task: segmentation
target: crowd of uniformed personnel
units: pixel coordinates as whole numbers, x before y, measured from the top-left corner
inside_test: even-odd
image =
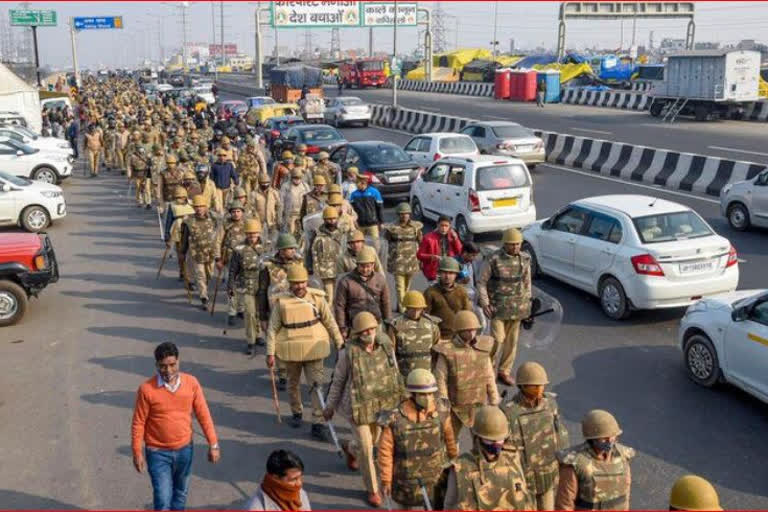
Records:
[[[612,414],[598,409],[588,412],[581,422],[583,442],[571,444],[545,369],[535,361],[524,362],[512,377],[521,323],[530,320],[532,299],[530,257],[521,251],[522,235],[516,228],[504,231],[501,248],[486,257],[476,278],[477,309],[466,293],[473,283],[459,283],[460,263],[444,252],[434,254],[438,273],[423,293],[409,288],[420,269],[418,255],[423,225],[412,219],[408,203],[397,205],[395,222],[385,224],[367,176],[351,168],[340,170],[323,151],[313,160],[301,144],[268,166],[270,152],[255,128],[244,129],[242,119],[218,120],[167,101],[148,99],[132,79],[85,82],[80,101],[87,124],[85,142],[90,174],[97,176],[102,166],[125,175],[138,207],[156,208],[167,253],[176,250],[179,278],[191,302],[195,291],[201,308],[212,313],[219,283],[228,300],[227,323],[231,327],[244,318],[246,354],[253,356],[263,346],[269,370],[276,371],[277,390],[287,391],[293,429],[303,427],[302,373],[311,395],[311,436],[319,440],[338,442],[328,426],[336,411],[350,424],[353,440],[340,443],[349,470],[360,470],[369,505],[403,509],[518,510],[629,509],[633,449],[617,442],[622,430]],[[705,480],[689,475],[676,484],[669,504],[673,509],[718,510],[717,494]],[[328,383],[324,361],[334,353],[335,363],[326,398],[321,392]],[[471,444],[460,451],[459,436],[465,427],[471,433]],[[498,383],[508,387],[511,397],[499,392]],[[488,323],[490,335],[482,334],[482,322]],[[392,275],[396,290],[391,290],[387,274]],[[349,193],[352,179],[359,193]]]

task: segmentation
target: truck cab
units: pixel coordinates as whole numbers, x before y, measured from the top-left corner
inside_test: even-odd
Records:
[[[388,76],[386,61],[380,58],[367,58],[352,61],[348,61],[342,64],[339,69],[340,76],[343,83],[347,88],[355,87],[359,88],[374,87],[380,88],[386,83]]]

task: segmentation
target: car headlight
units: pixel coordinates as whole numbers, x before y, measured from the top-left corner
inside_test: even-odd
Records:
[[[62,196],[62,192],[56,191],[44,191],[40,193],[45,197],[50,199],[54,198]]]

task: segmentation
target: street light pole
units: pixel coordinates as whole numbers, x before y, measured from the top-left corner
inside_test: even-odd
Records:
[[[494,22],[493,43],[492,41],[493,48],[492,52],[494,61],[496,60],[497,52],[497,47],[498,43],[497,38],[498,14],[498,8],[499,2],[495,0],[494,5]]]
[[[76,39],[74,25],[74,19],[70,16],[70,33],[72,50],[73,64],[73,68],[76,86],[79,88],[80,84],[79,66],[78,65],[76,43]]]
[[[393,35],[393,57],[392,62],[393,64],[397,62],[397,37],[398,15],[398,1],[394,0],[394,12]],[[397,73],[393,73],[393,94],[392,99],[393,107],[397,109],[397,89],[398,81],[399,77]]]
[[[255,63],[256,85],[258,89],[263,89],[263,75],[262,71],[263,56],[260,14],[260,5],[257,5],[255,12]]]

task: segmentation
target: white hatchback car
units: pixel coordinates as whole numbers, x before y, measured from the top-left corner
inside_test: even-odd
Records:
[[[59,182],[63,179],[71,176],[72,166],[68,155],[62,152],[53,152],[32,147],[9,138],[0,138],[0,170],[16,176],[23,177],[54,184]]]
[[[411,186],[410,197],[414,218],[420,219],[427,218],[435,220],[443,214],[452,218],[456,229],[462,240],[470,240],[473,234],[504,230],[510,227],[523,227],[535,221],[536,210],[533,198],[532,179],[524,163],[518,159],[505,157],[480,155],[470,158],[447,157],[435,162],[421,173]]]
[[[71,164],[74,160],[74,152],[70,144],[64,139],[53,137],[44,137],[32,131],[25,127],[16,125],[10,125],[6,126],[0,126],[0,138],[9,138],[38,149],[46,151],[61,152],[68,156]]]
[[[768,169],[750,179],[729,184],[723,187],[720,197],[721,212],[727,219],[732,228],[739,231],[744,231],[751,226],[762,227],[768,227]]]
[[[414,137],[404,146],[404,150],[412,156],[414,160],[420,164],[425,166],[444,157],[461,157],[468,158],[476,156],[480,154],[479,150],[472,138],[467,135],[446,132],[423,133]]]
[[[768,349],[768,290],[745,290],[705,298],[690,306],[682,320],[678,332],[679,346],[682,350],[684,363],[691,379],[702,386],[710,387],[722,381],[727,381],[752,394],[764,402],[768,402]]]
[[[56,185],[25,179],[0,171],[0,225],[20,225],[26,230],[32,232],[39,232],[49,226],[51,221],[63,218],[66,214],[66,203],[61,188]]]
[[[739,278],[737,252],[728,240],[720,236],[694,211],[683,205],[657,198],[640,195],[608,195],[588,198],[572,202],[548,219],[538,221],[524,230],[524,248],[532,257],[532,275],[547,274],[599,297],[604,314],[616,320],[626,318],[632,310],[684,307],[706,296],[736,290]]]

